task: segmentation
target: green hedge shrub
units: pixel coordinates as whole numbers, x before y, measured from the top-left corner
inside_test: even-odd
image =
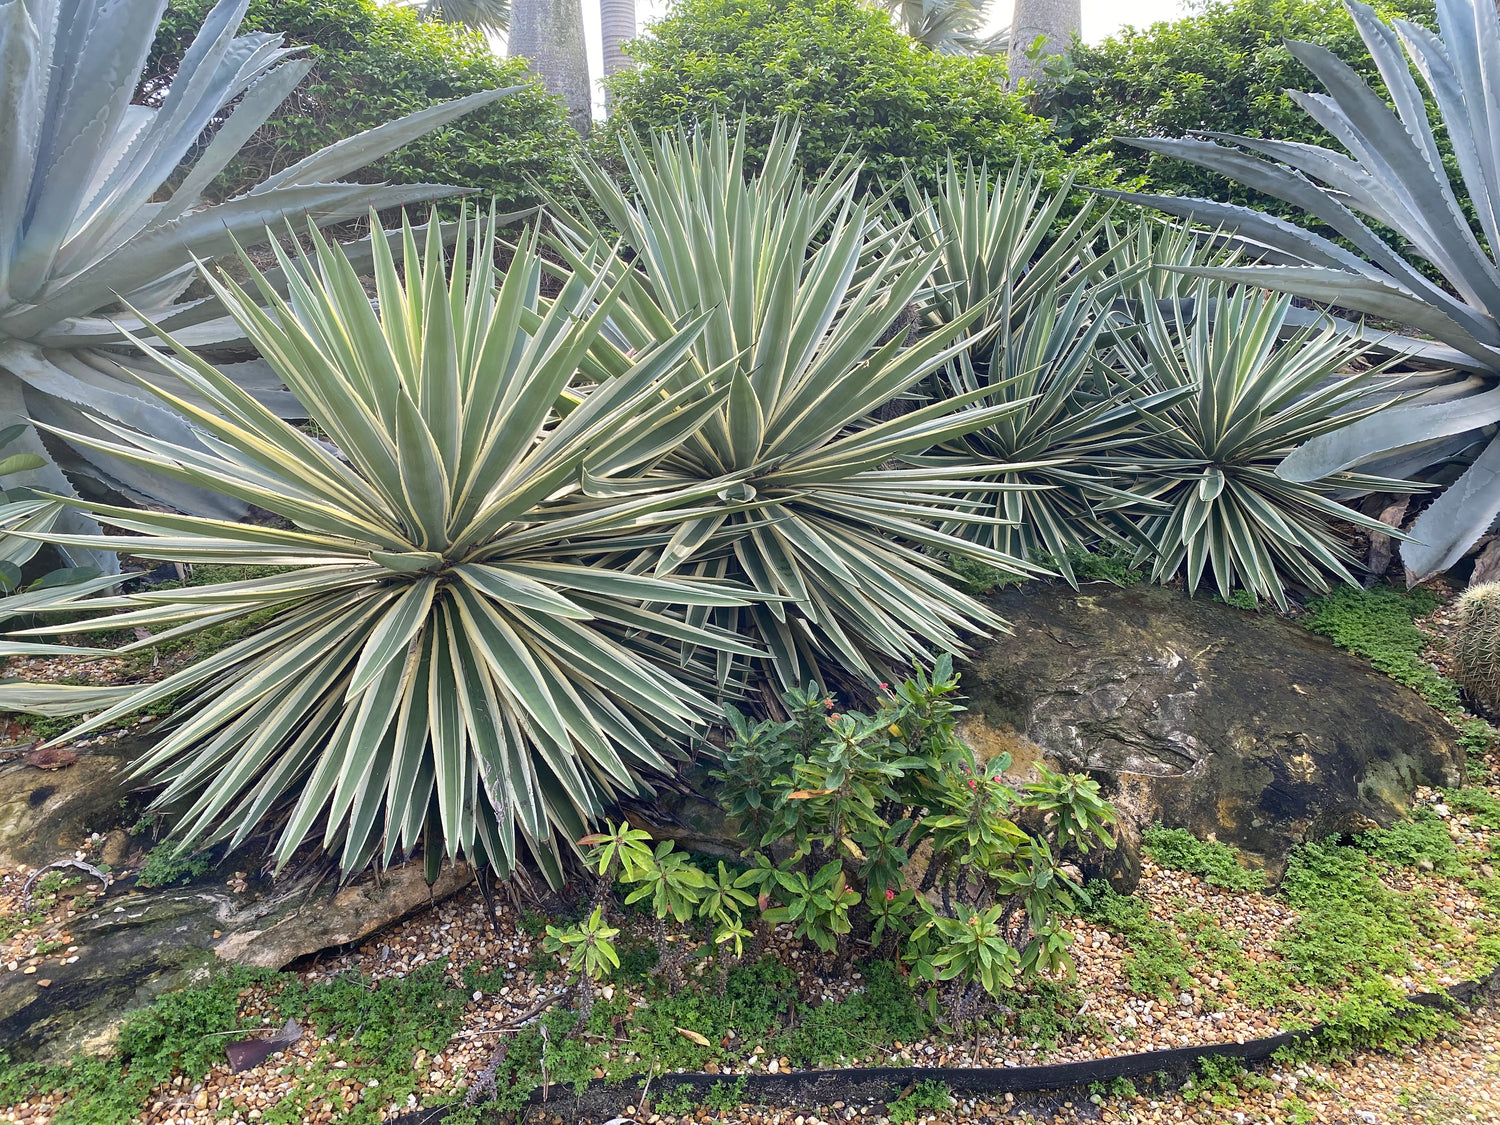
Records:
[[[935,54],[900,32],[881,9],[852,0],[677,0],[668,15],[630,49],[640,65],[613,78],[614,113],[605,135],[629,125],[642,132],[703,119],[715,112],[746,116],[751,156],[762,156],[779,113],[800,114],[803,133],[799,154],[811,174],[821,171],[847,143],[864,151],[869,171],[885,182],[898,182],[903,159],[925,176],[949,152],[1006,168],[1020,157],[1057,175],[1069,164],[1047,122],[1028,111],[1029,98],[1006,90],[1004,61]]]
[[[414,9],[367,0],[252,0],[241,30],[280,32],[288,44],[304,45],[317,62],[303,83],[247,144],[214,185],[217,198],[231,196],[328,143],[441,101],[495,87],[527,82],[524,63],[494,56],[482,35],[458,26],[419,19]],[[363,178],[396,182],[437,182],[469,187],[497,196],[502,209],[533,200],[528,177],[555,191],[569,183],[573,156],[581,140],[568,125],[560,102],[534,81],[529,88],[427,135],[362,171]],[[138,100],[149,102],[164,90],[214,0],[172,0],[139,87]]]
[[[1278,214],[1290,214],[1288,207],[1201,168],[1114,142],[1114,136],[1182,136],[1195,128],[1327,145],[1331,137],[1286,94],[1286,90],[1319,90],[1311,75],[1283,46],[1287,38],[1325,45],[1370,81],[1379,81],[1373,64],[1341,0],[1216,0],[1190,17],[1141,29],[1127,28],[1118,36],[1095,45],[1079,45],[1041,97],[1037,110],[1055,121],[1058,133],[1079,152],[1104,153],[1122,179],[1144,178],[1144,191],[1199,196],[1266,208]],[[1399,7],[1377,1],[1381,16],[1398,15],[1434,26],[1434,0],[1400,0]]]

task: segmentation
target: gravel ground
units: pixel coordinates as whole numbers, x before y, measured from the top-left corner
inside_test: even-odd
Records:
[[[1027,1106],[1007,1095],[993,1100],[962,1098],[947,1112],[917,1114],[917,1123],[1020,1122],[1138,1122],[1146,1125],[1197,1122],[1230,1125],[1269,1123],[1345,1125],[1458,1125],[1473,1122],[1500,1122],[1500,1010],[1491,1005],[1462,1020],[1461,1032],[1402,1054],[1365,1053],[1339,1065],[1317,1065],[1287,1070],[1262,1066],[1234,1089],[1189,1100],[1177,1091],[1143,1093],[1133,1097],[1097,1097],[1080,1092],[1051,1107]],[[775,1110],[747,1106],[726,1114],[701,1111],[685,1118],[665,1118],[649,1112],[636,1118],[645,1125],[660,1125],[665,1122],[714,1121],[729,1125],[837,1125],[842,1121],[889,1125],[890,1107],[836,1105]],[[550,1125],[563,1125],[563,1118],[540,1115]]]
[[[471,889],[355,948],[298,969],[307,984],[356,969],[376,980],[399,977],[441,958],[456,966],[478,961],[485,971],[503,969],[505,983],[492,993],[474,993],[465,1008],[461,1031],[441,1053],[415,1063],[424,1075],[417,1098],[383,1106],[379,1090],[335,1079],[335,1095],[310,1122],[337,1121],[341,1108],[363,1099],[390,1116],[443,1099],[486,1064],[504,1028],[551,999],[567,1004],[567,981],[521,926],[515,908],[500,904],[498,933],[490,927],[477,889]],[[1063,1119],[1222,1121],[1242,1125],[1231,1112],[1247,1113],[1246,1120],[1298,1120],[1286,1104],[1312,1106],[1310,1121],[1500,1121],[1500,1023],[1492,1009],[1469,1021],[1461,1044],[1429,1046],[1406,1059],[1380,1055],[1312,1075],[1272,1076],[1276,1091],[1243,1091],[1243,1104],[1233,1112],[1168,1093],[1157,1098],[1109,1099],[1102,1108],[1084,1101],[1055,1110]],[[1193,988],[1168,1005],[1130,995],[1119,972],[1125,946],[1118,936],[1081,924],[1077,932],[1078,990],[1098,1028],[1047,1051],[994,1033],[960,1044],[924,1040],[850,1060],[863,1065],[1010,1066],[1065,1061],[1268,1036],[1282,1029],[1278,1014],[1239,1004],[1230,985],[1199,969]],[[239,1076],[217,1066],[203,1083],[161,1087],[151,1099],[142,1123],[173,1125],[217,1120],[256,1121],[287,1094],[295,1080],[284,1072],[296,1065],[343,1067],[331,1058],[328,1043],[310,1034],[288,1051]],[[1273,897],[1220,892],[1189,875],[1148,865],[1141,890],[1155,915],[1166,920],[1187,905],[1247,934],[1246,948],[1265,948],[1295,915]],[[76,955],[63,919],[51,931],[56,947],[37,957],[38,932],[30,930],[2,945],[0,970],[32,974],[43,987],[49,963]],[[837,1119],[881,1122],[883,1107],[840,1106],[794,1113],[749,1109],[721,1120],[769,1125],[816,1125]],[[1451,949],[1418,958],[1422,978],[1403,981],[1410,989],[1464,978]],[[1455,884],[1427,875],[1437,900],[1456,926],[1478,906]],[[989,1120],[1022,1111],[1015,1103],[968,1102],[936,1120]],[[53,1107],[45,1100],[0,1112],[0,1121],[48,1125]],[[835,998],[858,980],[826,987],[812,968],[802,971],[804,993]],[[772,951],[794,967],[814,961],[811,952],[781,938]],[[12,910],[23,875],[0,874],[0,915]],[[250,992],[243,1012],[253,1022],[274,1023],[264,997]],[[785,1059],[758,1059],[753,1066],[724,1065],[721,1072],[789,1070]],[[1473,1106],[1456,1116],[1441,1116],[1459,1103]],[[1297,1089],[1301,1104],[1276,1096]],[[1357,1117],[1354,1110],[1385,1116]]]
[[[477,889],[472,888],[354,948],[297,967],[306,984],[355,970],[377,980],[402,976],[442,958],[454,968],[473,963],[505,980],[494,992],[474,992],[466,1004],[460,1031],[442,1052],[415,1060],[421,1079],[417,1095],[395,1105],[377,1088],[339,1079],[329,1043],[311,1034],[262,1066],[235,1076],[220,1065],[202,1082],[175,1081],[156,1090],[139,1120],[144,1125],[258,1121],[288,1094],[294,1079],[283,1073],[300,1064],[333,1071],[330,1097],[307,1122],[339,1121],[345,1108],[360,1100],[389,1118],[448,1097],[486,1064],[507,1027],[549,1003],[569,1003],[567,981],[511,906],[501,903],[497,929],[491,927]],[[1110,1121],[1376,1125],[1383,1122],[1500,1122],[1500,1014],[1493,1006],[1465,1019],[1461,1033],[1401,1055],[1368,1054],[1341,1065],[1284,1072],[1265,1068],[1233,1090],[1187,1100],[1179,1091],[1102,1098],[1082,1092],[1051,1106],[970,1099],[926,1119],[933,1122],[1009,1120]],[[1073,927],[1081,1030],[1050,1048],[993,1032],[956,1044],[946,1039],[895,1044],[877,1053],[852,1054],[848,1065],[985,1066],[1034,1065],[1263,1037],[1300,1023],[1296,1003],[1282,1010],[1253,1008],[1203,961],[1189,966],[1194,983],[1166,1004],[1131,994],[1121,970],[1127,947],[1121,937],[1080,921]],[[1187,874],[1146,862],[1140,892],[1155,919],[1167,923],[1184,911],[1200,911],[1240,937],[1240,948],[1259,960],[1295,920],[1295,913],[1274,896],[1225,892]],[[1424,894],[1461,936],[1457,943],[1413,951],[1414,966],[1398,983],[1410,992],[1427,990],[1474,977],[1482,961],[1471,947],[1486,918],[1479,902],[1456,880],[1407,869],[1388,880],[1393,889]],[[68,930],[69,919],[96,906],[69,890],[42,923],[0,940],[0,973],[22,973],[47,988],[49,964],[81,955]],[[885,1105],[838,1105],[793,1109],[743,1108],[735,1113],[662,1119],[648,1111],[637,1116],[644,1123],[715,1120],[753,1125],[831,1125],[839,1121],[886,1122],[891,1114]],[[803,999],[838,999],[860,981],[824,978],[817,952],[790,939],[782,929],[769,951],[799,972]],[[1441,807],[1440,793],[1421,790],[1415,800],[1437,810],[1460,849],[1485,848],[1490,839],[1482,827]],[[56,1106],[46,1098],[0,1111],[0,1122],[50,1125]],[[17,912],[28,870],[0,871],[0,918]],[[750,1063],[743,1054],[719,1064],[724,1074],[788,1070],[789,1060],[757,1057]],[[266,996],[246,993],[244,1014],[253,1022],[273,1023]],[[79,858],[97,860],[105,840],[80,841]],[[564,1125],[564,1118],[538,1113],[531,1120]],[[1429,626],[1440,637],[1442,609]],[[77,890],[96,891],[86,878]]]

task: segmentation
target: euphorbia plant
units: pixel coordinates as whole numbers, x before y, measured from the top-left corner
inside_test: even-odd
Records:
[[[593,1006],[593,985],[605,979],[621,965],[614,942],[619,930],[606,924],[602,906],[595,906],[587,920],[579,926],[563,928],[547,925],[544,950],[562,955],[568,970],[578,973],[579,1006],[581,1019],[587,1021]]]
[[[667,840],[648,850],[643,835],[620,825],[586,839],[591,867],[633,886],[626,902],[651,902],[662,970],[676,986],[687,953],[670,953],[665,922],[702,922],[706,947],[716,955],[721,989],[731,960],[743,955],[752,913],[758,938],[779,924],[831,956],[866,948],[909,965],[914,986],[926,987],[929,1010],[958,1025],[973,1017],[1020,977],[1070,973],[1069,938],[1057,916],[1071,908],[1079,887],[1060,857],[1115,845],[1108,827],[1118,819],[1091,780],[1038,767],[1036,779],[1018,788],[1009,781],[1007,755],[982,764],[955,733],[957,676],[947,660],[891,689],[882,684],[879,711],[872,715],[836,710],[828,694],[810,689],[788,692],[783,702],[789,720],[754,723],[732,712],[721,777],[725,804],[730,810],[774,810],[774,815],[746,822],[746,868],[737,871],[721,860],[708,872]],[[925,876],[912,872],[909,858],[920,843],[929,849]]]

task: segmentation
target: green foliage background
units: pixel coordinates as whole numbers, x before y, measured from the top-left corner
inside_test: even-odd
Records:
[[[240,32],[280,32],[288,44],[303,45],[316,64],[303,83],[250,141],[215,184],[214,195],[226,199],[329,143],[441,101],[492,88],[527,83],[524,61],[497,58],[481,34],[453,25],[419,19],[414,9],[367,0],[252,0]],[[567,124],[561,101],[532,81],[528,88],[427,135],[363,170],[359,178],[403,183],[434,182],[471,187],[496,196],[502,209],[527,204],[536,197],[527,180],[534,179],[550,190],[560,190],[571,180],[571,161],[582,140]],[[149,103],[162,92],[214,0],[173,0],[163,21],[137,99]]]
[[[1333,139],[1286,94],[1287,89],[1321,91],[1315,79],[1283,46],[1287,38],[1324,45],[1380,89],[1376,69],[1347,11],[1338,0],[1220,0],[1202,4],[1187,18],[1142,29],[1127,27],[1117,36],[1095,45],[1079,44],[1041,96],[1037,112],[1055,120],[1060,138],[1081,153],[1103,155],[1122,180],[1144,177],[1144,190],[1166,194],[1200,196],[1289,213],[1287,206],[1192,164],[1141,151],[1112,139],[1121,136],[1183,136],[1192,130],[1208,130],[1328,145]],[[1398,17],[1435,27],[1434,0],[1401,0],[1397,5],[1377,0],[1375,7],[1382,18]]]
[[[811,175],[822,171],[846,145],[863,151],[869,172],[884,182],[898,182],[903,159],[924,176],[950,152],[1005,168],[1018,159],[1033,161],[1056,181],[1069,163],[1046,120],[1030,112],[1028,96],[1005,89],[1006,69],[1002,60],[934,54],[897,30],[884,12],[852,0],[680,0],[646,38],[631,47],[639,66],[612,79],[615,113],[605,131],[606,136],[628,125],[642,132],[705,119],[711,114],[745,115],[752,156],[762,155],[779,113],[800,114],[803,132],[799,155]],[[1086,154],[1077,164],[1087,180],[1100,162]]]

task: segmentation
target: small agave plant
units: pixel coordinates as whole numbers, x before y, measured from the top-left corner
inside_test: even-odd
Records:
[[[250,266],[255,293],[206,274],[213,293],[334,447],[289,424],[167,332],[159,361],[188,391],[153,391],[204,431],[203,443],[181,444],[101,420],[106,437],[68,432],[70,443],[262,509],[285,521],[278,527],[62,500],[131,537],[131,552],[142,559],[276,568],[260,577],[83,602],[65,591],[51,607],[105,611],[86,621],[30,631],[33,636],[152,629],[126,652],[260,614],[259,629],[152,684],[116,687],[0,684],[0,708],[60,714],[102,710],[62,737],[77,738],[139,708],[184,693],[170,732],[136,765],[138,777],[163,786],[155,805],[173,813],[179,841],[239,843],[268,821],[280,827],[274,854],[283,865],[306,840],[319,839],[351,873],[422,844],[430,865],[458,854],[510,873],[522,838],[550,878],[561,879],[559,859],[613,795],[632,791],[714,708],[661,654],[662,638],[755,656],[741,640],[686,622],[684,607],[743,606],[743,594],[720,583],[589,567],[600,543],[683,519],[735,478],[634,491],[609,487],[615,474],[635,480],[725,401],[708,377],[674,380],[704,321],[629,359],[602,338],[620,291],[574,279],[550,302],[540,297],[541,264],[534,238],[523,238],[502,281],[495,278],[493,220],[461,229],[451,268],[434,221],[421,248],[411,228],[403,230],[404,272],[382,238],[374,239],[375,307],[345,252],[310,232],[315,252],[279,258],[290,296]],[[64,545],[104,550],[107,537],[63,535]],[[614,371],[602,384],[579,379],[589,363]],[[46,651],[20,640],[0,652]]]
[[[381,208],[450,194],[458,189],[437,185],[392,186],[337,182],[340,178],[434,128],[513,90],[492,90],[442,104],[334,144],[281,171],[237,198],[206,206],[203,193],[243,144],[300,82],[313,64],[272,34],[235,35],[250,0],[222,0],[210,13],[158,108],[131,101],[167,0],[0,0],[0,427],[22,425],[12,448],[42,461],[16,482],[70,496],[75,481],[172,508],[223,515],[241,514],[244,507],[229,497],[182,485],[107,452],[65,439],[56,460],[32,426],[35,421],[81,435],[102,436],[101,418],[186,446],[196,441],[188,422],[138,381],[160,381],[163,373],[132,346],[129,333],[143,328],[135,309],[195,348],[238,340],[242,334],[216,299],[186,299],[194,261],[231,251],[237,239],[259,242],[269,223],[291,215],[314,214],[325,224]],[[252,361],[226,369],[241,386],[268,399],[280,386],[267,364]],[[114,570],[112,550],[74,548],[86,561]],[[68,512],[61,527],[88,531],[77,512]],[[206,129],[215,125],[212,141],[190,160]]]
[[[1490,0],[1436,0],[1440,34],[1408,21],[1383,22],[1366,3],[1345,2],[1389,92],[1394,109],[1330,51],[1313,44],[1290,42],[1288,48],[1325,86],[1327,95],[1292,92],[1293,99],[1347,150],[1225,134],[1205,134],[1203,139],[1139,139],[1131,144],[1190,161],[1294,205],[1355,249],[1259,211],[1203,199],[1125,194],[1128,199],[1235,233],[1267,254],[1264,265],[1192,271],[1336,304],[1413,327],[1432,339],[1418,340],[1366,332],[1395,350],[1478,373],[1479,377],[1438,386],[1407,403],[1311,440],[1290,454],[1277,472],[1289,482],[1310,482],[1353,467],[1389,475],[1406,475],[1456,459],[1472,459],[1472,465],[1421,513],[1401,549],[1410,582],[1425,580],[1456,563],[1500,517],[1500,445],[1492,430],[1500,415],[1500,170],[1500,15]],[[1416,73],[1435,102],[1478,226],[1470,221],[1455,194]],[[1441,282],[1429,279],[1418,258],[1441,274]]]

